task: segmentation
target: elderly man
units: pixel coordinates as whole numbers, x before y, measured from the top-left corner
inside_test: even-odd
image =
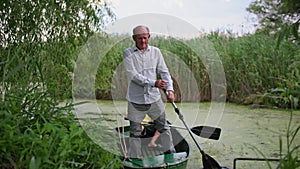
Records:
[[[160,50],[156,47],[148,45],[150,34],[149,28],[145,26],[138,26],[133,29],[133,39],[135,43],[134,47],[127,48],[124,52],[124,63],[128,79],[128,89],[126,97],[128,101],[128,118],[130,121],[130,140],[129,157],[141,159],[142,158],[141,147],[141,138],[142,128],[141,123],[147,113],[154,121],[155,127],[161,136],[159,136],[162,141],[162,150],[166,153],[174,153],[175,151],[169,126],[167,123],[164,104],[161,98],[159,89],[165,89],[168,93],[168,100],[173,103],[174,99],[173,83],[170,74]],[[160,75],[161,79],[157,79],[157,75]]]

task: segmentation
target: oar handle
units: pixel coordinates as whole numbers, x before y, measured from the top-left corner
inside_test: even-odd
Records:
[[[179,109],[174,102],[171,102],[174,109],[177,114],[182,121],[184,118]]]

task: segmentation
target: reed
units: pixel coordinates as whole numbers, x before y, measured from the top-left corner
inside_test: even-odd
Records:
[[[210,53],[207,52],[206,46],[201,46],[199,51],[195,52],[191,46],[198,44],[193,44],[193,41],[208,41],[213,45],[213,49],[220,58],[225,72],[227,88],[227,101],[245,104],[263,104],[272,107],[290,107],[292,101],[298,109],[299,105],[300,88],[299,84],[300,74],[299,72],[300,68],[300,50],[299,45],[290,41],[285,41],[281,42],[281,46],[277,48],[277,38],[262,34],[251,34],[240,37],[236,37],[232,35],[225,35],[215,32],[193,40],[186,40],[162,37],[153,37],[150,44],[157,46],[162,50],[163,54],[167,56],[171,54],[178,57],[180,61],[184,63],[192,73],[198,84],[198,89],[201,94],[201,101],[209,101],[211,97],[210,81],[207,70],[203,62],[202,57],[210,57]],[[126,40],[115,45],[107,54],[104,59],[99,65],[99,75],[97,81],[97,86],[101,86],[102,91],[109,94],[112,81],[112,76],[116,66],[122,62],[122,53],[125,48],[131,46],[132,42],[129,36]],[[173,66],[177,73],[184,70],[181,66]],[[188,93],[184,93],[184,95],[191,98],[186,100],[193,100],[193,96]],[[99,92],[98,98],[101,98],[101,92]],[[186,83],[181,81],[179,83]]]
[[[73,50],[64,48],[69,44],[30,44],[28,43],[1,49],[1,84],[0,121],[0,168],[28,168],[32,169],[41,168],[115,168],[119,166],[118,158],[112,154],[104,150],[91,140],[77,122],[72,112],[73,108],[72,103],[65,102],[65,104],[59,106],[60,102],[70,97],[71,79],[68,73],[73,69],[67,67],[71,62],[70,53],[74,52]]]

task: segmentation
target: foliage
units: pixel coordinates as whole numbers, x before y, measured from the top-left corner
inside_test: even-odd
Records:
[[[115,168],[119,167],[119,158],[105,151],[90,139],[76,121],[72,113],[72,104],[60,105],[61,101],[71,98],[72,76],[74,65],[81,44],[95,31],[101,28],[100,26],[105,23],[104,18],[109,19],[114,16],[109,12],[109,8],[106,4],[99,1],[40,1],[30,0],[28,1],[2,1],[0,8],[1,39],[0,58],[0,92],[1,96],[0,109],[0,168]]]
[[[100,168],[104,166],[110,167],[118,165],[117,158],[109,154],[96,145],[84,132],[82,128],[75,122],[72,113],[72,108],[70,104],[63,106],[58,106],[58,101],[50,94],[53,86],[47,86],[44,80],[45,75],[41,68],[40,60],[34,57],[27,56],[25,61],[18,62],[14,69],[8,71],[7,75],[3,79],[7,81],[2,84],[2,88],[1,116],[1,139],[0,143],[1,155],[1,168],[8,168],[12,167],[19,168]],[[22,71],[23,78],[15,79],[15,75],[20,72]],[[22,70],[25,67],[27,68],[26,72]],[[4,65],[5,68],[10,65]]]
[[[276,39],[262,33],[258,33],[241,37],[225,36],[216,32],[199,38],[195,40],[202,41],[207,38],[213,45],[223,64],[227,82],[227,100],[234,102],[248,104],[266,104],[271,106],[284,107],[290,107],[292,100],[296,108],[299,107],[299,80],[300,79],[299,72],[299,46],[289,41],[283,41],[279,49],[276,46]],[[188,41],[169,38],[157,37],[152,37],[150,44],[159,47],[163,53],[165,57],[171,53],[177,56],[189,69],[192,73],[198,84],[201,95],[201,101],[205,101],[210,100],[210,80],[207,74],[207,70],[200,58],[209,54],[204,50],[200,52],[200,57],[192,49],[189,45],[193,45],[193,40]],[[130,37],[119,43],[108,51],[102,60],[98,70],[96,86],[104,92],[109,94],[114,87],[112,83],[112,77],[116,71],[116,67],[122,62],[122,53],[129,43]],[[193,91],[190,93],[181,93],[190,100],[193,100]],[[176,66],[171,68],[180,71],[185,71],[182,67]],[[175,79],[175,83],[190,83],[188,82]],[[103,98],[100,91],[96,98]],[[181,94],[175,93],[179,98]],[[123,79],[120,83],[124,83]],[[254,98],[249,97],[254,95]]]
[[[247,101],[247,104],[268,104],[281,107],[285,105],[290,105],[290,102],[281,103],[277,102],[283,97],[288,97],[292,96],[295,98],[299,98],[298,90],[299,76],[299,46],[289,41],[283,41],[280,48],[276,48],[276,40],[272,37],[262,34],[257,33],[257,34],[236,38],[220,36],[218,35],[211,35],[210,39],[215,45],[215,47],[219,54],[224,66],[227,82],[229,100],[240,102],[244,102],[250,94],[255,94],[261,98],[259,102]],[[274,89],[281,89],[289,91],[288,95],[277,97],[282,93],[274,92]]]
[[[123,55],[123,51],[132,43],[129,38],[121,37],[116,36],[118,37],[112,37],[115,39],[123,39],[123,40],[112,46],[103,57],[98,67],[96,77],[96,98],[107,99],[112,99],[111,92],[115,87],[112,82],[114,74],[118,72],[115,71],[121,68],[119,67],[122,67]],[[116,79],[116,83],[123,83],[119,85],[123,85],[126,86],[127,82],[120,79]],[[115,41],[117,40],[113,40],[111,41]]]
[[[270,103],[274,105],[276,105],[283,108],[292,108],[297,109],[299,106],[299,101],[300,87],[297,81],[295,84],[289,87],[286,87],[271,89],[270,92],[266,92],[263,97],[267,97]]]
[[[27,41],[28,42],[61,41],[68,41],[72,43],[76,43],[84,37],[88,37],[92,33],[101,29],[102,26],[112,18],[113,20],[114,15],[110,10],[109,5],[102,1],[98,0],[76,0],[68,1],[64,0],[42,1],[36,0],[16,1],[5,0],[1,2],[0,11],[0,42],[1,46],[7,46],[12,44],[16,44]]]
[[[300,11],[300,1],[296,0],[257,0],[253,1],[247,9],[250,12],[256,15],[259,21],[259,27],[258,31],[262,31],[270,33],[278,33],[278,39],[279,43],[278,44],[282,41],[283,37],[291,38],[299,42],[300,38],[299,39]]]
[[[1,66],[0,70],[1,74],[1,84],[12,85],[16,84],[23,79],[24,75],[28,73],[29,69],[33,74],[28,80],[35,84],[35,77],[39,74],[44,82],[44,86],[52,97],[56,99],[63,100],[71,97],[71,84],[73,67],[73,63],[76,57],[76,51],[74,48],[74,46],[66,43],[58,42],[54,42],[52,43],[43,44],[31,43],[21,43],[17,46],[10,46],[6,48],[1,48]]]

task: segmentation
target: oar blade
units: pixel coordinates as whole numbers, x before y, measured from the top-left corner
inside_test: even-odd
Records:
[[[208,126],[195,126],[197,127],[193,127],[191,130],[193,133],[201,137],[210,139],[219,140],[221,132],[221,128],[217,128]]]
[[[204,169],[222,169],[222,168],[215,159],[210,156],[206,154],[205,153],[202,157],[203,165]]]

